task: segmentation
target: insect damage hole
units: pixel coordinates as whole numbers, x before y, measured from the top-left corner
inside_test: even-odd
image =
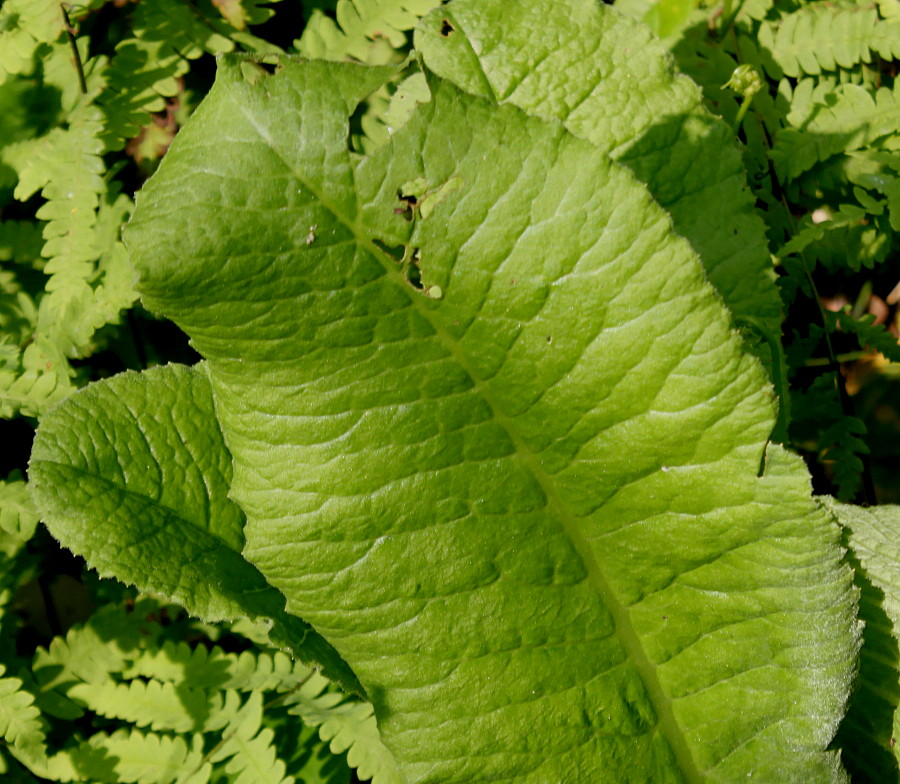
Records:
[[[452,25],[448,19],[444,18],[442,21],[442,25],[440,31],[440,35],[445,38],[450,36],[455,31],[455,27]]]
[[[391,246],[377,239],[372,239],[373,244],[396,261],[396,262],[401,263],[404,259],[406,250],[404,246],[400,245],[396,246]]]

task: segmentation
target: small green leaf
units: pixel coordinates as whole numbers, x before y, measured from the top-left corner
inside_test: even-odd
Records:
[[[355,680],[336,654],[301,621],[283,612],[284,599],[243,556],[245,515],[228,497],[232,467],[217,424],[206,368],[172,365],[140,374],[129,372],[86,388],[44,417],[33,448],[29,470],[31,493],[51,533],[104,576],[112,576],[175,601],[209,622],[248,616],[272,627],[270,633],[275,644],[289,645],[301,659],[320,661],[331,676],[354,690]]]

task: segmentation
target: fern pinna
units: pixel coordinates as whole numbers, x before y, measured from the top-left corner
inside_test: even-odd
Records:
[[[369,704],[346,700],[325,678],[280,652],[256,648],[230,654],[218,646],[184,642],[184,635],[197,636],[199,630],[173,610],[145,598],[136,602],[108,605],[35,654],[30,669],[2,673],[0,727],[4,739],[7,770],[20,764],[36,775],[56,781],[194,783],[225,779],[243,782],[319,782],[333,784],[350,782],[352,764],[362,777],[389,784],[396,780],[391,758],[380,742]]]

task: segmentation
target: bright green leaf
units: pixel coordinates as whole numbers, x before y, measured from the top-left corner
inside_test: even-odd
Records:
[[[780,333],[781,311],[762,222],[753,212],[754,200],[747,188],[740,152],[727,125],[703,108],[700,89],[687,78],[676,74],[662,44],[642,25],[593,0],[537,0],[516,4],[460,0],[434,11],[417,30],[416,44],[429,68],[472,93],[514,105],[535,116],[560,120],[572,134],[590,141],[634,172],[671,216],[677,232],[689,240],[701,258],[711,281],[736,316],[753,316],[774,334]]]
[[[273,76],[248,84],[236,59],[224,59],[215,86],[144,190],[127,235],[146,305],[178,321],[209,361],[215,408],[235,464],[231,495],[247,513],[245,554],[286,597],[288,610],[313,624],[353,667],[373,701],[382,736],[409,781],[633,781],[841,780],[837,755],[826,751],[848,693],[856,633],[848,571],[840,567],[835,528],[813,505],[801,462],[765,442],[775,419],[763,371],[742,347],[694,255],[638,181],[560,126],[465,93],[431,75],[432,99],[374,155],[356,159],[347,149],[348,117],[389,71],[289,60]],[[397,190],[420,176],[429,183],[462,182],[425,221],[405,221]],[[399,256],[417,259],[423,288],[440,286],[442,299],[424,297],[398,265]]]
[[[274,626],[271,633],[275,643],[292,646],[301,659],[322,661],[331,675],[353,689],[355,681],[330,648],[297,619],[283,613],[284,598],[242,557],[244,515],[228,498],[232,464],[218,428],[205,369],[172,365],[140,374],[126,373],[81,391],[65,407],[46,414],[33,450],[29,470],[32,495],[52,533],[66,546],[85,557],[102,576],[114,576],[141,589],[163,595],[210,622],[248,616]]]
[[[823,498],[822,505],[835,515],[845,529],[849,555],[860,591],[859,615],[865,626],[863,630],[859,677],[848,714],[838,736],[845,760],[854,777],[853,782],[884,782],[896,780],[900,774],[900,746],[895,742],[900,736],[900,685],[900,654],[897,649],[900,635],[900,506],[886,505],[867,509]]]

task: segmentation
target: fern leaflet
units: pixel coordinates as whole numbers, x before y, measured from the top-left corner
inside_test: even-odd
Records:
[[[896,337],[881,324],[875,324],[875,315],[867,314],[855,319],[849,312],[826,312],[828,326],[831,331],[838,329],[845,332],[853,332],[857,337],[861,348],[866,348],[878,351],[892,362],[900,362],[900,346]]]
[[[171,683],[135,680],[122,684],[108,678],[100,684],[92,683],[79,683],[66,690],[66,695],[77,704],[108,718],[122,719],[139,727],[149,727],[154,730],[166,730],[174,732],[187,732],[200,730],[208,719],[210,708],[204,691],[182,683],[177,688]]]
[[[873,54],[892,60],[900,46],[900,26],[895,22],[880,21],[875,8],[864,6],[837,8],[822,3],[804,6],[775,23],[762,22],[759,33],[759,42],[775,61],[764,60],[767,69],[773,78],[779,79],[783,76],[798,77],[804,74],[813,75],[842,68],[849,69],[861,63],[872,63]]]
[[[36,528],[39,518],[28,495],[26,482],[22,480],[19,472],[14,472],[4,481],[0,481],[0,531],[4,532],[23,543],[32,537]]]
[[[862,87],[850,84],[840,85],[832,91],[831,105],[816,103],[810,107],[809,116],[799,127],[786,127],[777,134],[771,157],[780,176],[786,180],[796,179],[800,174],[813,168],[817,163],[837,154],[858,149],[890,134],[895,134],[900,124],[900,81],[894,89],[880,88],[874,95]]]
[[[107,784],[200,784],[209,780],[210,767],[202,762],[202,736],[192,735],[190,745],[181,737],[172,737],[134,730],[128,731],[123,729],[108,735],[104,733],[93,734],[90,739],[56,754],[48,760],[46,777],[61,781],[88,781]]]
[[[34,696],[24,690],[22,681],[18,678],[4,677],[7,669],[0,663],[0,734],[13,754],[25,764],[38,765],[46,756],[46,746],[44,730],[39,710],[34,705]]]
[[[295,44],[298,51],[306,57],[332,60],[351,59],[371,64],[385,64],[399,59],[397,52],[407,45],[407,32],[413,29],[421,17],[440,4],[440,0],[338,0],[336,8],[336,22],[317,9],[313,13],[301,37]]]

